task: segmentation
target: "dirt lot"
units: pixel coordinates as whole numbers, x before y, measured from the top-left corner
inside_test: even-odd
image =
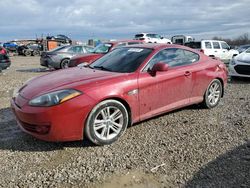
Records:
[[[191,106],[135,125],[129,128],[124,136],[117,142],[109,146],[99,147],[93,146],[89,141],[64,143],[49,143],[37,140],[19,130],[10,108],[9,102],[14,89],[21,86],[27,79],[50,72],[39,67],[39,57],[12,57],[12,67],[0,74],[0,173],[0,187],[94,187],[115,188],[119,187],[146,188],[171,187],[250,187],[250,79],[235,80],[229,83],[225,95],[219,106],[214,109],[209,110],[196,106]]]

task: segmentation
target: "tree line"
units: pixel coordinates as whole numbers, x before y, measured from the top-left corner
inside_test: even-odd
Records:
[[[225,41],[231,46],[238,46],[246,44],[250,44],[250,40],[249,35],[248,33],[245,33],[239,36],[234,39],[222,38],[224,37],[218,37],[216,36],[211,39],[215,40],[221,40]]]

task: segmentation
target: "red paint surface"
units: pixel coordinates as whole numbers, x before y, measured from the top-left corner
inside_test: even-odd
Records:
[[[19,96],[11,101],[12,108],[22,129],[37,138],[49,141],[64,141],[79,140],[83,139],[85,122],[90,112],[96,104],[106,99],[116,99],[128,104],[131,115],[132,124],[133,123],[176,109],[185,106],[201,102],[207,87],[214,78],[220,79],[225,87],[227,80],[227,72],[225,66],[221,61],[210,58],[201,53],[197,52],[185,47],[174,45],[149,45],[154,49],[151,54],[135,72],[131,73],[115,73],[111,72],[78,67],[54,72],[43,76],[38,77],[28,82],[26,86],[21,90]],[[142,70],[153,55],[162,49],[171,47],[187,49],[200,54],[200,58],[199,62],[180,67],[169,67],[167,71],[156,72],[154,76]],[[51,107],[33,107],[28,104],[29,100],[37,96],[54,91],[68,88],[72,88],[83,92],[83,94],[59,105]],[[32,132],[25,129],[22,123],[25,123],[36,126],[43,125],[50,125],[50,130],[48,134],[43,135]],[[138,93],[131,95],[127,93],[138,88]]]

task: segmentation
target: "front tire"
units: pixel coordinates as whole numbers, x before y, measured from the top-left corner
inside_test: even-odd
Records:
[[[222,89],[222,84],[218,79],[214,79],[209,85],[205,93],[204,98],[203,105],[207,108],[213,108],[217,106],[218,105],[222,95],[223,87]]]
[[[98,104],[93,108],[88,117],[85,127],[85,134],[90,141],[97,145],[107,145],[112,143],[116,141],[125,131],[127,127],[129,120],[129,118],[128,113],[126,108],[121,102],[114,100],[106,100]]]

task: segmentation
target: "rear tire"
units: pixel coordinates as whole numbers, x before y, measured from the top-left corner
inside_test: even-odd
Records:
[[[31,56],[32,55],[31,51],[27,50],[25,50],[24,53],[25,56]]]
[[[69,68],[69,64],[70,60],[68,59],[63,59],[61,63],[61,68],[64,69]]]
[[[205,107],[211,109],[209,108],[213,108],[217,106],[218,105],[222,95],[223,87],[222,89],[222,84],[218,79],[214,79],[209,85],[205,93],[203,102],[202,102],[204,106]]]
[[[32,54],[34,55],[32,56],[40,56],[40,52],[36,50],[35,51],[34,50]]]
[[[106,145],[111,144],[117,140],[125,131],[127,127],[129,120],[129,118],[128,113],[126,108],[123,104],[118,101],[114,100],[106,100],[102,102],[101,102],[94,107],[90,113],[86,122],[85,129],[85,134],[88,139],[92,142],[97,145]]]

